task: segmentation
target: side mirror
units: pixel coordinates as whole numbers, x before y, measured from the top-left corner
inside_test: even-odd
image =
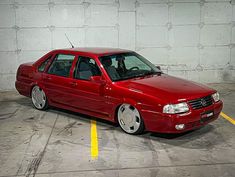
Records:
[[[156,66],[157,69],[161,70],[161,67],[160,66]]]
[[[100,76],[91,76],[90,79],[91,82],[97,83],[103,85],[107,84],[106,83],[105,79],[104,81],[103,78]]]

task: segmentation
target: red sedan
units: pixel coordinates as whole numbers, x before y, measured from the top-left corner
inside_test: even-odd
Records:
[[[45,110],[49,106],[53,106],[105,119],[114,122],[118,122],[120,126],[126,133],[133,134],[140,134],[145,130],[149,131],[167,133],[176,133],[188,131],[197,128],[217,119],[222,109],[223,103],[219,98],[219,94],[214,90],[203,85],[194,82],[181,79],[165,74],[157,67],[140,55],[132,51],[126,50],[106,48],[71,48],[51,51],[34,63],[26,63],[19,66],[17,73],[16,88],[20,94],[31,97],[34,107],[40,110]]]

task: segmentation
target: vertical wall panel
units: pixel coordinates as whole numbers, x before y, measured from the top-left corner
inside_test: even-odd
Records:
[[[135,12],[120,12],[119,15],[119,47],[122,48],[135,50],[135,31],[136,27],[135,20]]]
[[[153,63],[162,67],[164,72],[184,78],[201,82],[235,82],[235,6],[234,1],[226,0],[114,0],[9,0],[0,0],[0,88],[1,90],[14,88],[14,83],[16,68],[22,63],[36,60],[50,50],[60,48],[68,48],[70,46],[64,34],[65,32],[76,47],[117,47],[134,50],[150,60]]]

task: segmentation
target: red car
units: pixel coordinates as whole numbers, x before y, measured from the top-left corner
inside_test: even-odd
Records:
[[[51,51],[34,63],[26,63],[19,66],[17,73],[17,79],[15,85],[19,93],[32,98],[32,102],[35,107],[40,110],[44,110],[49,106],[53,106],[101,118],[114,122],[118,122],[120,126],[126,133],[133,134],[140,134],[145,130],[154,132],[169,133],[178,133],[188,131],[202,126],[218,118],[222,109],[223,103],[219,98],[219,94],[214,90],[203,85],[194,82],[181,79],[165,74],[157,67],[140,55],[132,51],[119,49],[103,48],[71,48]]]

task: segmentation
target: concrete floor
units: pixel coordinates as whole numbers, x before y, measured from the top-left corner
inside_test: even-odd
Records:
[[[16,176],[59,177],[110,176],[114,177],[117,176],[156,177],[154,176],[166,177],[170,176],[175,177],[191,176],[200,177],[224,177],[235,176],[235,126],[228,121],[221,117],[214,122],[198,130],[175,136],[160,134],[146,133],[140,136],[133,136],[123,133],[120,129],[106,122],[97,121],[97,127],[99,146],[99,154],[98,159],[92,159],[90,155],[90,128],[91,126],[89,117],[57,109],[50,109],[45,112],[34,109],[31,104],[31,100],[22,96],[15,92],[0,92],[0,176]],[[224,105],[223,112],[231,117],[235,118],[235,84],[214,84],[209,86],[219,89]]]

